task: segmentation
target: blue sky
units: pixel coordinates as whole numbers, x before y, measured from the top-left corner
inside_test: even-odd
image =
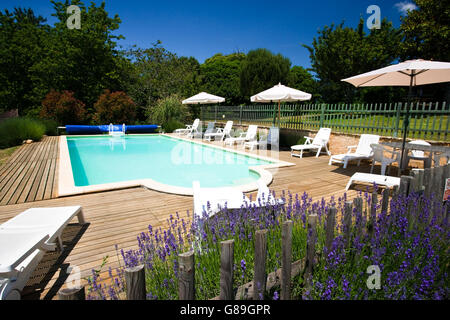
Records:
[[[238,51],[247,52],[252,49],[263,47],[288,57],[294,65],[310,67],[309,52],[301,44],[310,45],[319,28],[332,23],[338,24],[344,20],[346,26],[355,27],[361,16],[366,20],[370,15],[365,12],[370,5],[378,5],[381,10],[381,18],[387,17],[398,28],[403,9],[414,8],[410,1],[364,0],[354,1],[346,0],[334,1],[330,0],[310,1],[266,1],[262,0],[236,1],[182,1],[176,0],[168,1],[106,0],[106,8],[111,17],[117,13],[122,21],[118,34],[122,34],[126,39],[118,43],[126,48],[134,44],[143,47],[148,47],[157,40],[161,40],[164,47],[180,56],[193,56],[202,62],[216,53],[226,54]],[[51,25],[55,21],[51,16],[53,9],[49,0],[1,0],[0,9],[12,9],[17,6],[30,7],[38,14],[44,16]],[[85,0],[85,5],[91,2]]]

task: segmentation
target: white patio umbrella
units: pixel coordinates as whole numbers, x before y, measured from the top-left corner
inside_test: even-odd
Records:
[[[263,103],[278,102],[278,117],[280,122],[280,103],[283,102],[304,101],[312,99],[312,95],[308,93],[282,85],[280,82],[279,84],[269,89],[262,92],[251,97],[251,102],[258,102]]]
[[[437,83],[450,82],[450,63],[446,62],[430,61],[419,59],[417,60],[410,60],[400,63],[341,80],[350,83],[356,87],[383,86],[409,86],[408,103],[412,95],[412,88],[416,86]],[[407,104],[406,113],[406,118],[404,122],[404,132],[400,165],[403,163],[404,154],[404,150],[409,122],[409,108]]]
[[[182,101],[182,104],[204,104],[221,103],[225,101],[225,98],[218,96],[213,95],[205,92],[202,92],[198,94]]]

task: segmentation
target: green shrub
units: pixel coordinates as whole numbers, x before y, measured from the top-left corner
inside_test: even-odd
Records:
[[[40,121],[28,118],[11,118],[13,119],[8,119],[0,123],[0,148],[6,148],[14,146],[19,145],[25,140],[30,139],[34,141],[39,141],[46,132],[46,128],[44,124]]]
[[[56,136],[57,134],[57,130],[58,124],[55,120],[47,119],[42,119],[38,120],[45,126],[45,134],[48,136]]]
[[[124,92],[120,91],[114,92],[110,92],[109,90],[105,90],[105,92],[99,97],[98,101],[94,104],[95,112],[93,119],[96,124],[107,124],[111,123],[118,124],[126,123],[127,124],[134,123],[136,116],[136,112],[137,108],[136,105],[130,97]]]
[[[177,126],[180,122],[182,127],[178,126],[176,129],[185,127],[185,123],[190,122],[189,115],[189,110],[187,106],[181,103],[182,99],[177,95],[173,95],[159,100],[156,105],[152,107],[148,107],[146,113],[149,118],[149,122],[160,125],[164,128],[166,128],[170,121],[177,121]],[[171,132],[167,128],[165,132]]]
[[[47,119],[51,119],[56,120],[59,124],[63,125],[70,124],[81,124],[85,120],[86,114],[85,105],[81,100],[76,99],[73,92],[69,91],[58,92],[52,89],[46,96],[42,103],[42,108],[40,114],[41,118]]]
[[[171,133],[180,128],[185,128],[185,124],[175,119],[172,119],[170,120],[162,126],[163,130],[167,133]]]

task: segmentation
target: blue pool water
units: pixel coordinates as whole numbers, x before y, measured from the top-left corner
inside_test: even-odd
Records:
[[[266,161],[215,148],[160,135],[143,135],[139,136],[113,137],[106,136],[98,137],[67,137],[68,146],[74,179],[76,186],[85,186],[150,178],[161,183],[176,186],[191,188],[193,180],[199,180],[202,187],[217,187],[242,185],[259,179],[259,174],[249,170],[249,167],[272,163]]]

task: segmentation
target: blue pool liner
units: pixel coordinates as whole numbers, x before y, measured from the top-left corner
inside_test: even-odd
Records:
[[[101,134],[109,132],[109,125],[100,125],[96,126],[82,125],[66,125],[65,127],[67,135],[82,134]],[[158,127],[158,125],[126,125],[125,128],[126,133],[153,133]],[[122,125],[114,125],[114,131],[122,131]]]

